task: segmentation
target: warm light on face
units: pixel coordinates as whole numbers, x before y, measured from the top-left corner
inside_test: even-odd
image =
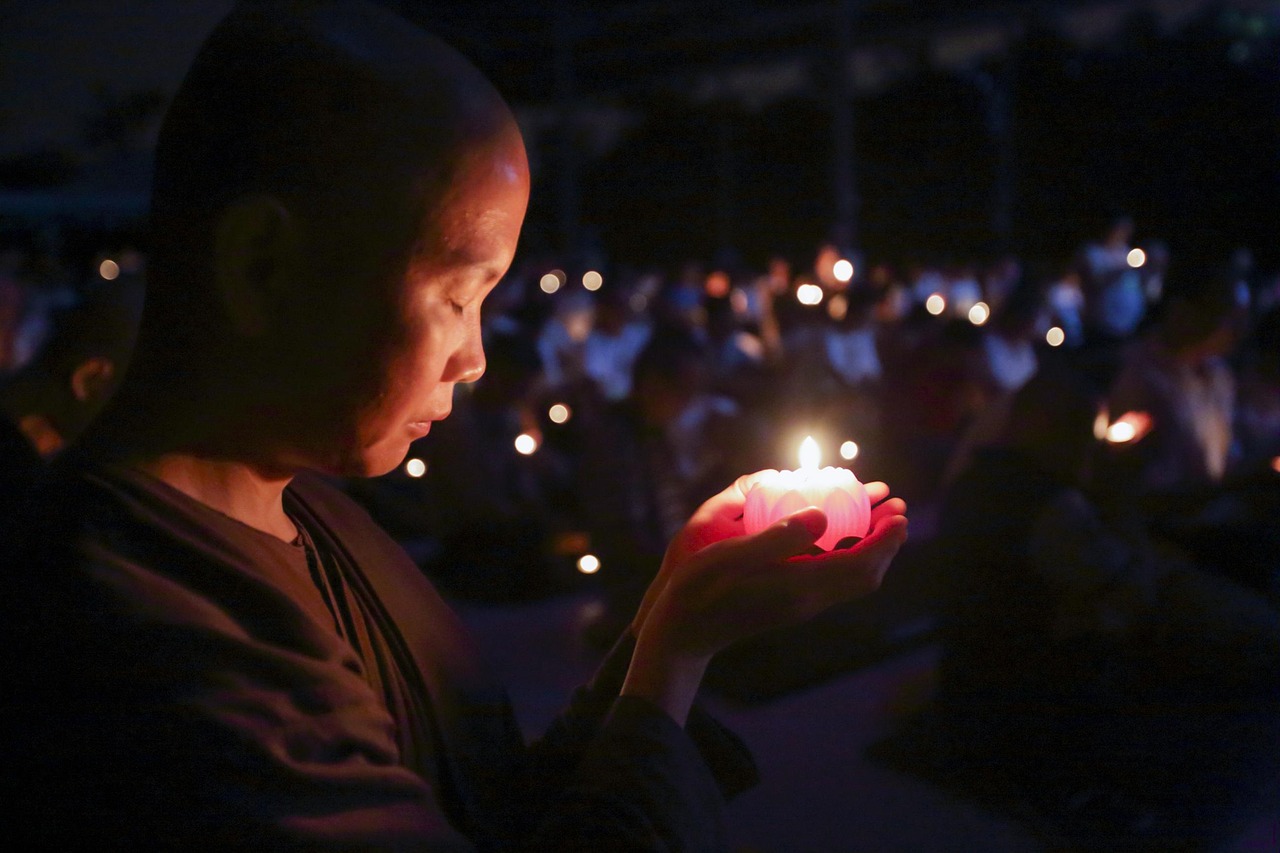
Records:
[[[516,451],[522,455],[531,455],[538,450],[538,443],[535,437],[526,433],[522,433],[515,438],[514,445]]]
[[[1127,253],[1127,263],[1132,268],[1140,268],[1145,264],[1147,259],[1146,254],[1141,248],[1134,248]]]
[[[858,456],[859,450],[858,444],[850,440],[842,443],[840,450],[841,457],[847,461],[851,461]]]
[[[549,294],[553,294],[558,291],[561,285],[560,278],[553,272],[549,272],[541,277],[540,282],[540,287],[543,292]]]
[[[585,273],[582,279],[582,284],[585,289],[593,292],[599,290],[603,283],[603,276],[598,272],[593,270]]]
[[[932,315],[937,316],[942,314],[946,308],[946,302],[942,294],[934,293],[927,298],[925,304],[926,310]]]
[[[812,436],[807,436],[800,446],[798,454],[801,469],[808,469],[815,470],[819,467],[820,459],[820,449],[818,444]]]
[[[577,562],[577,567],[580,572],[584,574],[593,574],[599,571],[601,564],[599,559],[591,554],[584,554]]]
[[[564,424],[570,419],[571,413],[568,405],[558,403],[551,406],[548,412],[548,416],[551,421],[557,424]]]
[[[1046,333],[1045,339],[1047,344],[1052,347],[1057,347],[1062,345],[1065,340],[1065,333],[1063,329],[1055,326],[1050,328]]]
[[[796,299],[800,304],[808,306],[815,306],[821,303],[823,299],[823,292],[821,287],[812,283],[807,283],[799,286],[796,291]]]
[[[114,280],[120,275],[120,268],[117,262],[110,259],[106,259],[101,262],[98,269],[99,274],[101,278],[108,281]]]
[[[989,306],[984,302],[979,301],[972,306],[968,313],[968,318],[971,323],[976,326],[980,326],[985,324],[989,318],[990,314]]]
[[[846,283],[852,280],[854,273],[854,267],[852,263],[844,258],[835,262],[832,272],[834,278],[839,282]]]
[[[404,468],[406,474],[412,478],[421,478],[427,472],[427,465],[422,459],[416,458],[412,458],[406,461]]]

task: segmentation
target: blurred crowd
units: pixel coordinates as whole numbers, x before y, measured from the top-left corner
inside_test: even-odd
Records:
[[[881,264],[825,244],[801,264],[775,257],[764,268],[692,262],[668,271],[525,257],[485,305],[487,371],[480,383],[459,388],[452,415],[417,443],[400,471],[347,487],[447,591],[489,601],[530,598],[589,582],[609,593],[595,634],[612,640],[657,569],[668,540],[701,502],[746,472],[795,466],[799,441],[812,434],[823,450],[822,464],[850,467],[864,480],[883,479],[911,506],[913,542],[899,562],[915,560],[936,574],[938,635],[945,650],[931,712],[952,727],[948,743],[984,744],[982,755],[948,756],[958,767],[1008,758],[1012,778],[1058,780],[1071,807],[1160,830],[1161,820],[1222,829],[1241,791],[1276,771],[1280,670],[1280,526],[1272,522],[1280,508],[1280,274],[1256,269],[1247,251],[1205,260],[1136,238],[1132,221],[1117,217],[1097,238],[1054,265],[1025,263],[1011,254],[974,262]],[[145,277],[145,256],[127,248],[69,264],[14,243],[0,257],[0,430],[7,503],[91,420],[126,368]],[[1151,797],[1152,756],[1161,756],[1162,795]],[[1206,772],[1231,789],[1203,795]],[[1083,773],[1106,795],[1077,791]]]

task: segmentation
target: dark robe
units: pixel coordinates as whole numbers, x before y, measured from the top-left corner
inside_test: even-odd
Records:
[[[117,847],[124,849],[401,850],[491,849],[722,849],[722,800],[754,781],[754,769],[737,739],[697,711],[684,729],[644,700],[618,696],[633,643],[624,639],[538,744],[525,748],[505,694],[488,679],[457,618],[396,544],[344,495],[314,477],[297,477],[287,490],[285,508],[311,539],[322,560],[310,573],[302,551],[220,513],[145,475],[121,468],[68,461],[35,501],[22,541],[10,547],[4,626],[12,680],[3,701],[9,837],[38,839],[50,849]]]

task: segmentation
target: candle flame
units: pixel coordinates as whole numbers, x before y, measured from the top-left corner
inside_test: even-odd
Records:
[[[808,436],[800,445],[799,454],[800,467],[803,469],[815,470],[819,467],[820,457],[820,449],[817,443],[812,436]]]

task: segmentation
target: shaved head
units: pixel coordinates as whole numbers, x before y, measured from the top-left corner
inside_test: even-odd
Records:
[[[388,392],[378,371],[393,357],[385,352],[404,340],[404,293],[410,282],[436,281],[447,265],[470,262],[495,281],[509,265],[527,199],[528,175],[522,141],[510,111],[490,82],[460,54],[386,8],[361,0],[245,0],[217,27],[205,42],[169,108],[158,141],[152,201],[153,253],[137,359],[121,397],[134,409],[149,408],[193,426],[221,419],[219,444],[246,442],[304,445],[365,441],[351,421]],[[304,435],[320,421],[348,429],[345,439]],[[181,430],[171,423],[167,433],[182,443]]]

